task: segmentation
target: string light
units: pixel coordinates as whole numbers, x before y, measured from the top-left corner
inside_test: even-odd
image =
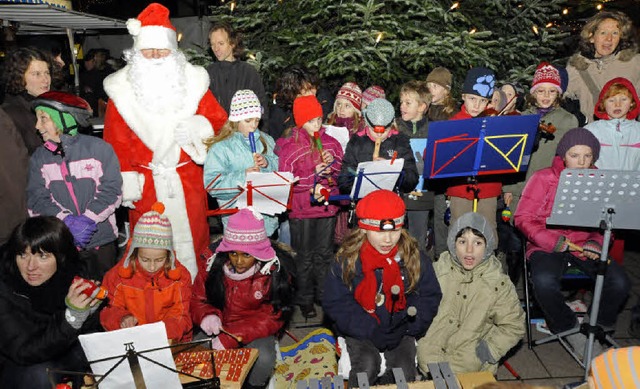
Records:
[[[449,9],[449,11],[455,10],[455,9],[459,7],[459,2],[454,2]]]
[[[596,9],[600,11],[601,9],[602,11],[603,6],[602,4],[598,4],[596,7]]]
[[[230,11],[233,12],[236,6],[236,2],[234,1],[233,0],[230,4]]]
[[[181,32],[179,32],[177,36],[177,41],[180,42],[183,36],[183,33]]]
[[[532,27],[533,32],[534,32],[537,36],[539,32],[537,27],[538,26],[534,25]]]
[[[383,32],[379,32],[377,36],[376,41],[375,40],[376,45],[380,42],[383,36]]]
[[[475,27],[473,28],[469,31],[470,36],[471,35],[474,34],[477,30]]]
[[[256,60],[256,57],[252,54],[248,54],[248,57],[253,60]]]
[[[568,8],[564,8],[566,9],[563,9],[562,13],[563,15],[567,15],[569,12]]]
[[[544,27],[549,28],[553,26],[553,24],[554,23],[550,22]]]

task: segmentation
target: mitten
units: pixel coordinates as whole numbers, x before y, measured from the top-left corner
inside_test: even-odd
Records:
[[[188,130],[186,126],[179,124],[175,127],[174,134],[174,138],[176,142],[179,146],[185,146],[191,143],[192,143],[192,141]]]
[[[493,356],[492,356],[487,343],[485,340],[480,340],[476,348],[476,354],[480,361],[484,363],[488,363],[493,364],[497,363],[497,362]]]
[[[561,235],[562,236],[559,236],[558,240],[554,247],[554,252],[564,252],[569,250],[569,242],[566,237]]]
[[[203,318],[200,327],[206,334],[210,336],[219,334],[222,327],[221,319],[216,315],[208,315]]]
[[[212,345],[211,346],[213,350],[225,350],[225,348],[221,341],[220,341],[219,337],[215,337],[212,341]]]
[[[69,302],[68,298],[65,298],[65,305],[68,307],[65,311],[65,319],[73,328],[77,330],[81,328],[83,324],[92,312],[89,307],[83,309],[75,306]]]
[[[72,215],[68,215],[64,220],[65,223],[74,237],[74,241],[75,245],[84,248],[90,241],[93,235],[97,230],[97,226],[95,222],[86,216],[82,215],[78,216]]]
[[[600,244],[596,241],[592,240],[589,240],[584,243],[582,249],[586,252],[588,252],[596,254],[600,256],[602,252],[602,248]]]

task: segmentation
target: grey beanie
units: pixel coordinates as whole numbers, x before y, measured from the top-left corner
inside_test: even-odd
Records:
[[[367,124],[372,128],[376,126],[380,126],[387,127],[392,124],[395,117],[395,112],[392,104],[387,99],[377,98],[370,103],[362,112],[363,115]]]
[[[483,261],[490,257],[497,247],[497,244],[493,229],[484,217],[478,213],[472,212],[468,212],[461,216],[450,226],[447,241],[448,248],[453,258],[458,262],[460,262],[456,255],[456,235],[462,230],[469,227],[480,231],[486,240],[486,249]]]

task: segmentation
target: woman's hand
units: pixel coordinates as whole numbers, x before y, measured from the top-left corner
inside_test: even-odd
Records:
[[[138,324],[138,320],[132,315],[126,315],[121,319],[120,326],[122,328],[130,328],[135,326]]]
[[[83,310],[88,307],[92,307],[99,303],[99,300],[93,298],[82,292],[90,287],[89,283],[85,282],[81,279],[78,279],[73,282],[69,288],[66,298],[68,303],[79,310]]]

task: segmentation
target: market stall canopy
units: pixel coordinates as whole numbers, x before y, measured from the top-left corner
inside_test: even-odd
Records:
[[[126,29],[125,22],[121,20],[95,15],[83,13],[65,9],[59,6],[47,4],[41,0],[0,0],[0,18],[5,26],[10,22],[17,24],[17,34],[66,34],[68,29],[78,32],[83,32],[88,33],[108,29]]]

